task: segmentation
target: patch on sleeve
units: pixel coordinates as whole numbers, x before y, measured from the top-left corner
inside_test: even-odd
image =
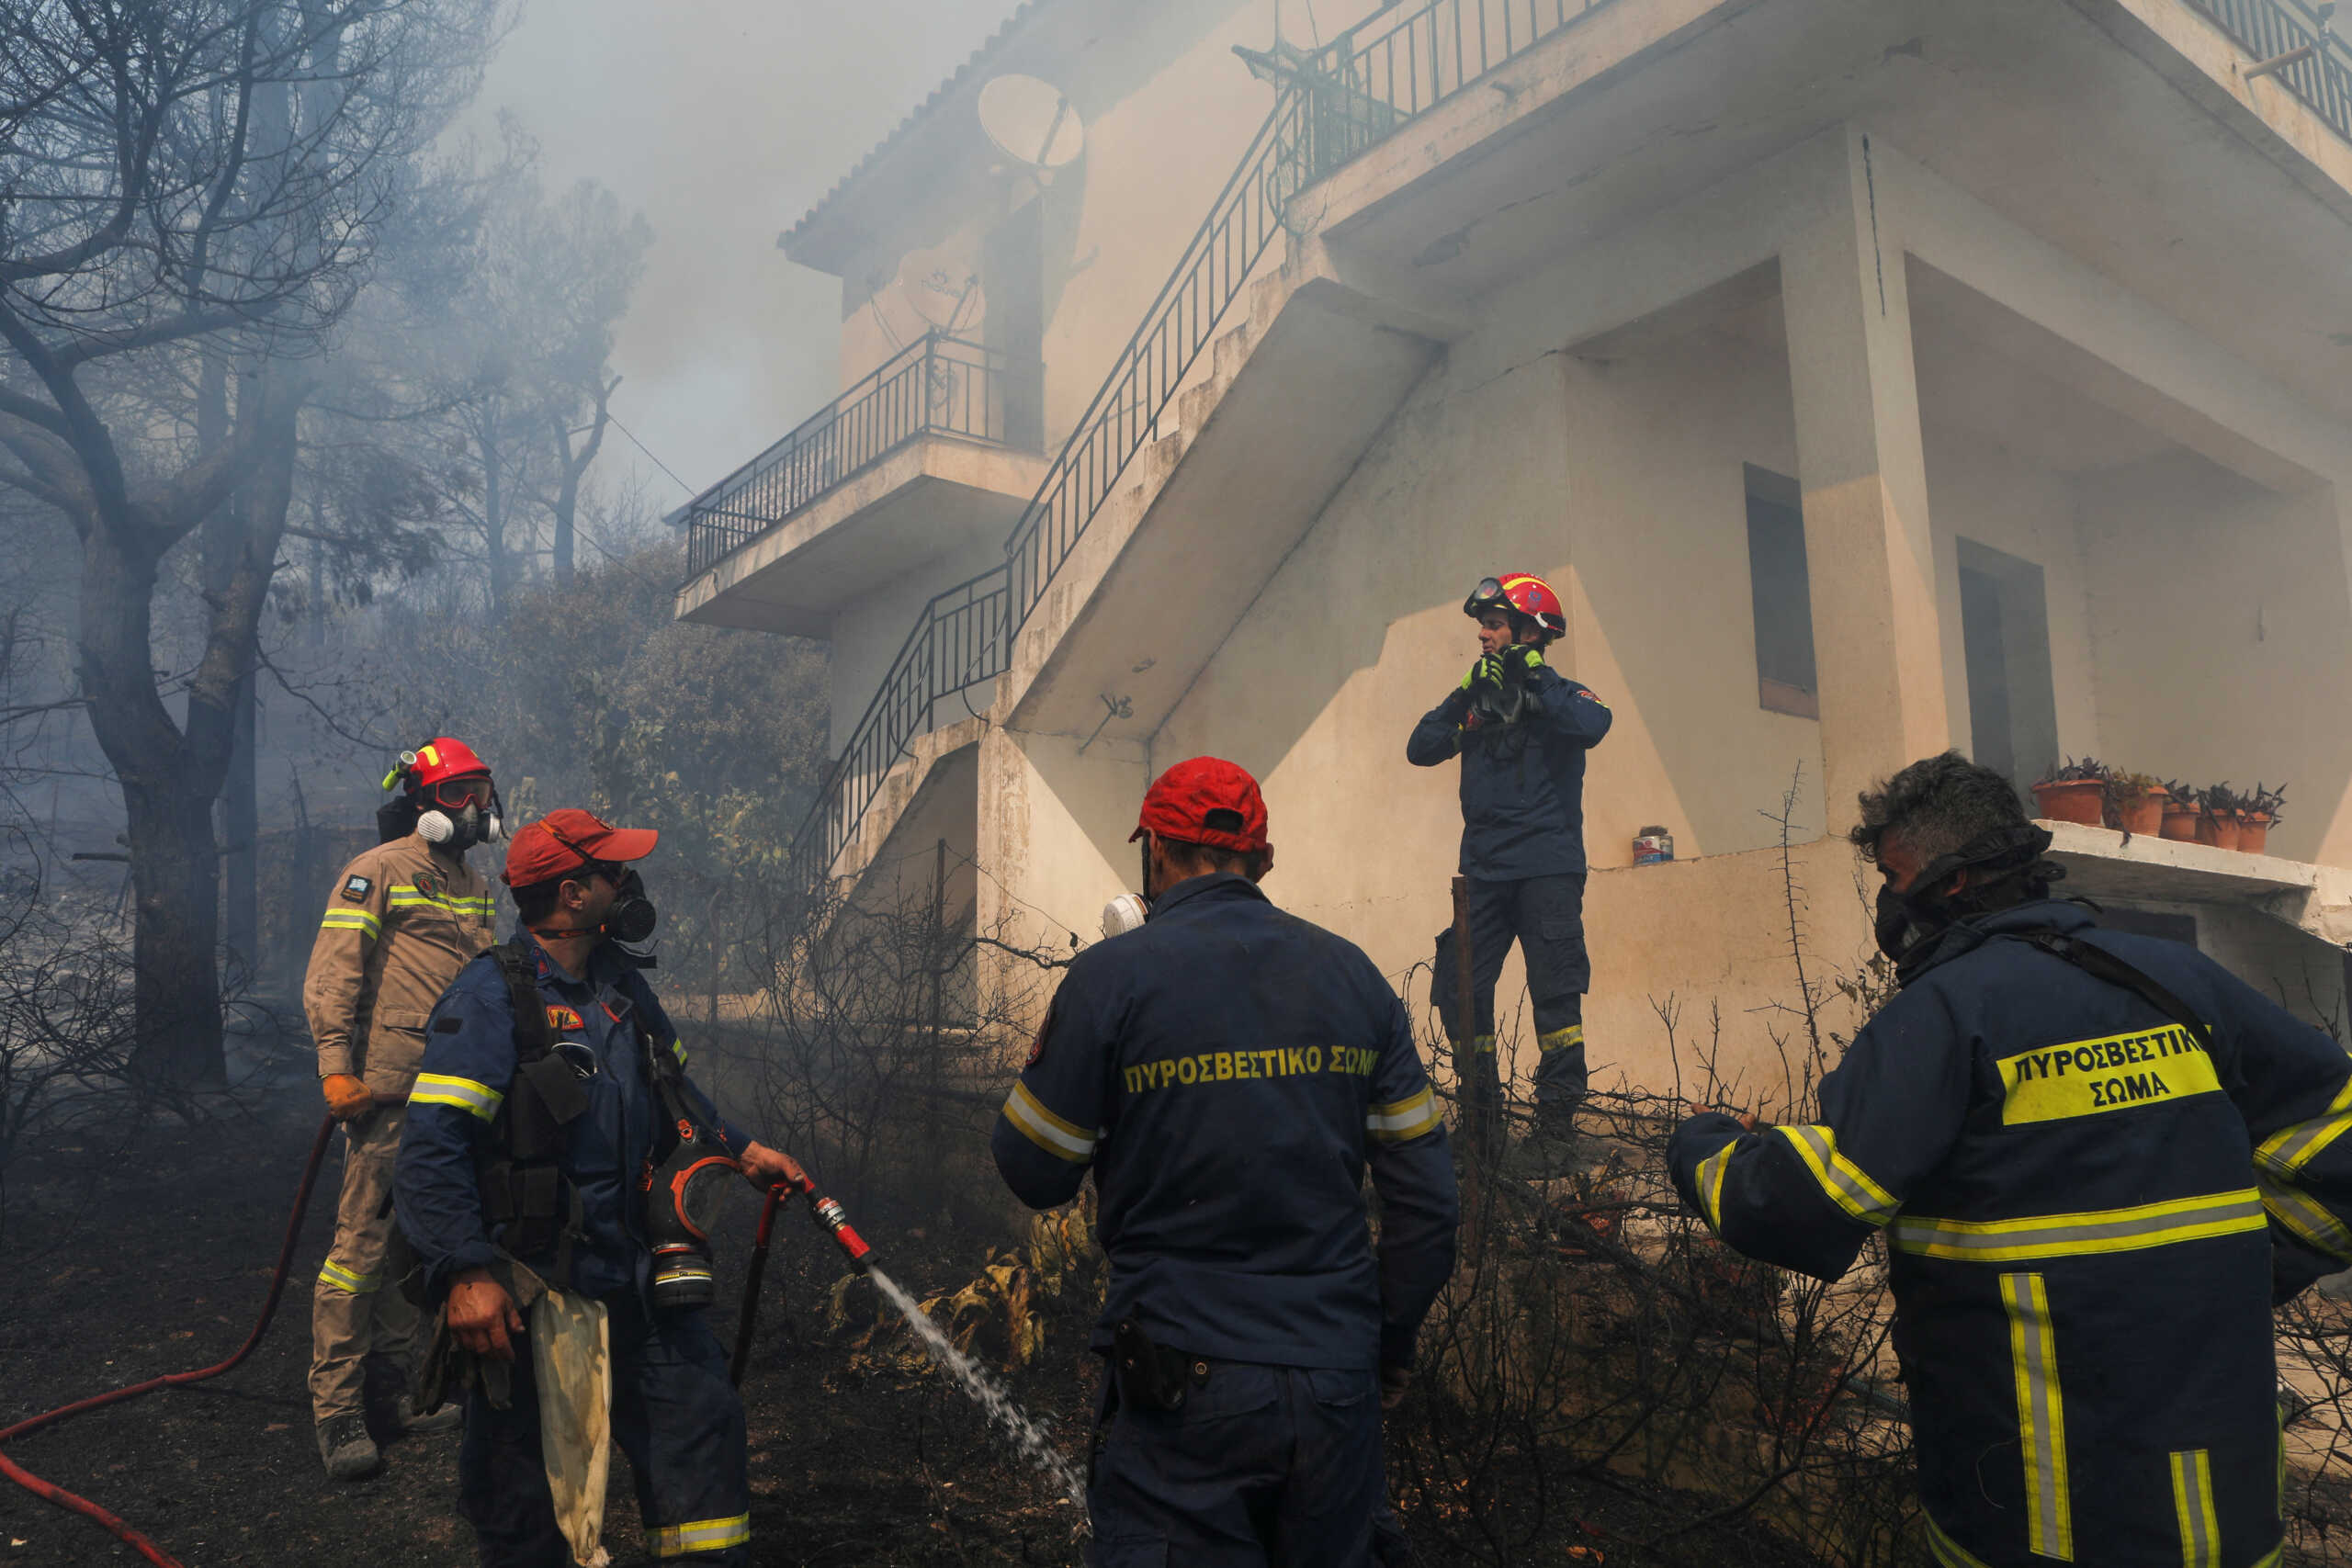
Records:
[[[1023,1072],[1040,1061],[1044,1054],[1046,1036],[1052,1026],[1059,998],[1058,991],[1053,1000],[1049,1002],[1046,1015],[1037,1029],[1023,1064]]]
[[[546,1007],[546,1016],[548,1028],[556,1032],[571,1031],[577,1032],[584,1029],[584,1023],[581,1014],[569,1005],[550,1004]]]
[[[346,900],[356,902],[363,901],[372,889],[373,885],[369,878],[363,875],[354,874],[347,878],[341,889],[341,896]]]

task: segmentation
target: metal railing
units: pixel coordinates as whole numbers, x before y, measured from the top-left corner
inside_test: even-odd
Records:
[[[1002,446],[1007,438],[1006,405],[1011,376],[1004,356],[968,342],[933,332],[910,344],[800,425],[688,505],[688,581],[747,542],[779,525],[918,435],[942,434]]]
[[[1397,17],[1385,16],[1339,39],[1288,74],[1274,107],[1054,461],[1007,542],[1007,561],[930,600],[860,721],[794,844],[795,863],[813,882],[828,874],[909,741],[930,727],[939,700],[1001,674],[1009,664],[1012,642],[1138,452],[1159,434],[1159,421],[1262,260],[1297,193],[1498,67],[1613,0],[1433,0]]]
[[[863,816],[909,741],[932,728],[937,703],[1001,673],[1009,649],[1007,569],[1001,565],[933,596],[887,672],[792,844],[796,886],[820,880],[854,835]]]
[[[2187,0],[2190,6],[2210,17],[2260,62],[2299,53],[2302,55],[2267,73],[2300,97],[2347,141],[2352,141],[2352,49],[2333,34],[2331,20],[2302,0]]]

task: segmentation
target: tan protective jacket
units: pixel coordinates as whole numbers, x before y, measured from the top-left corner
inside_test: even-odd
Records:
[[[494,899],[486,878],[414,834],[364,852],[345,869],[332,893],[303,985],[304,1009],[317,1046],[319,1076],[357,1075],[378,1094],[406,1095],[420,1066],[428,1013],[466,963],[493,943]]]

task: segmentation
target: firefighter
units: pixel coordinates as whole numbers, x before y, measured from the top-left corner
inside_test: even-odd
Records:
[[[1415,725],[1406,754],[1412,764],[1428,768],[1461,757],[1460,796],[1464,823],[1459,868],[1467,880],[1474,1020],[1460,1020],[1454,932],[1439,933],[1432,988],[1458,1060],[1491,1059],[1495,1049],[1494,992],[1505,957],[1516,940],[1523,955],[1540,1055],[1534,1084],[1540,1157],[1565,1161],[1572,1148],[1574,1110],[1586,1094],[1588,1075],[1582,1007],[1590,975],[1582,919],[1586,875],[1582,796],[1587,752],[1608,735],[1612,716],[1589,689],[1551,669],[1544,651],[1566,631],[1561,601],[1543,579],[1512,571],[1482,581],[1464,603],[1464,612],[1476,622],[1479,655],[1456,688]],[[1492,1074],[1481,1071],[1471,1081],[1491,1086]]]
[[[405,1117],[403,1105],[423,1054],[426,1014],[459,969],[492,941],[492,903],[487,879],[466,864],[467,849],[496,837],[496,795],[488,766],[462,741],[441,736],[401,756],[385,784],[401,788],[378,817],[386,840],[345,866],[331,895],[306,974],[303,998],[327,1107],[345,1128],[345,1163],[335,1236],[314,1289],[312,1362],[309,1377],[320,1455],[331,1478],[348,1481],[371,1473],[381,1460],[365,1420],[366,1358],[372,1352],[407,1371],[413,1359],[418,1314],[395,1284],[406,1260],[390,1215],[392,1167]],[[456,1425],[449,1417],[421,1417],[404,1392],[396,1407],[396,1424],[408,1430],[442,1430]]]
[[[750,1562],[746,1426],[723,1353],[701,1310],[711,1292],[707,1198],[693,1195],[702,1179],[806,1185],[799,1166],[725,1120],[685,1076],[688,1055],[630,949],[651,936],[657,913],[633,864],[655,848],[654,830],[615,829],[585,810],[562,808],[514,835],[504,869],[522,930],[465,968],[434,1010],[399,1158],[395,1190],[400,1223],[424,1263],[427,1299],[445,1300],[447,1339],[496,1373],[470,1383],[459,1466],[460,1510],[474,1527],[484,1568],[562,1568],[573,1559],[549,1489],[531,1338],[548,1326],[531,1305],[601,1304],[608,1336],[611,1436],[631,1461],[645,1533],[656,1555],[738,1566]]]
[[[1255,780],[1231,762],[1198,757],[1170,768],[1148,792],[1134,839],[1141,840],[1147,923],[1075,956],[992,1134],[998,1168],[1021,1200],[1040,1209],[1069,1201],[1092,1170],[1112,1275],[1091,1347],[1108,1357],[1088,1491],[1099,1565],[1158,1562],[1366,1564],[1383,1493],[1379,1412],[1405,1391],[1419,1323],[1452,1269],[1457,1200],[1445,1132],[1401,1004],[1369,959],[1347,941],[1275,908],[1256,886],[1272,863],[1265,807]],[[1382,1209],[1377,1253],[1368,1235],[1362,1184],[1367,1167]]]
[[[1752,1258],[1835,1281],[1873,1236],[1885,1246],[1930,1546],[1947,1568],[2058,1562],[2233,1568],[2277,1562],[2282,1454],[2270,1310],[2352,1254],[2352,1056],[2190,946],[2100,929],[2084,906],[2050,899],[2049,834],[2030,823],[2006,777],[1949,753],[1911,764],[1862,799],[1852,840],[1881,874],[1876,933],[1901,986],[1821,1084],[1817,1124],[1760,1127],[1721,1111],[1693,1115],[1675,1132],[1668,1155],[1678,1190],[1727,1246]]]

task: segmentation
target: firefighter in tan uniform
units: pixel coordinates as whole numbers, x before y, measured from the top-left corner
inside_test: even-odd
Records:
[[[392,1215],[391,1184],[408,1095],[424,1053],[425,1020],[445,989],[469,960],[493,944],[494,901],[487,879],[465,863],[466,849],[498,836],[498,801],[487,765],[461,741],[439,737],[401,758],[385,785],[403,788],[379,817],[386,840],[345,866],[330,897],[306,974],[303,998],[328,1109],[345,1126],[346,1147],[335,1238],[315,1285],[311,1390],[322,1460],[331,1479],[352,1480],[373,1472],[381,1459],[365,1422],[365,1361],[371,1351],[390,1359],[406,1374],[415,1348],[419,1314],[398,1288],[407,1259]],[[418,1419],[405,1391],[398,1397],[397,1420],[406,1430],[447,1429],[455,1412]]]

